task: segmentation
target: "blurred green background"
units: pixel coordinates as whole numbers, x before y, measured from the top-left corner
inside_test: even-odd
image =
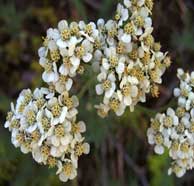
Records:
[[[39,65],[37,51],[42,42],[42,36],[45,36],[46,30],[50,27],[56,27],[58,21],[62,19],[75,20],[95,20],[101,17],[106,19],[111,18],[114,13],[117,2],[116,0],[45,0],[38,1],[32,0],[0,0],[0,108],[0,186],[113,186],[183,186],[194,186],[194,171],[190,171],[183,178],[178,179],[173,176],[169,177],[167,175],[168,166],[170,162],[167,155],[159,156],[153,154],[153,149],[147,144],[146,131],[149,125],[149,118],[154,115],[157,111],[163,111],[169,106],[173,106],[175,102],[171,97],[173,88],[177,85],[176,70],[179,66],[190,71],[194,68],[194,0],[155,0],[154,13],[153,11],[154,33],[156,40],[161,42],[163,51],[168,51],[173,60],[173,64],[163,77],[165,83],[160,87],[161,93],[159,100],[148,97],[147,103],[138,105],[135,112],[131,114],[128,109],[124,116],[119,118],[112,115],[106,119],[100,119],[97,115],[93,105],[98,102],[94,90],[96,81],[95,78],[90,78],[93,74],[89,68],[82,79],[78,79],[77,88],[81,102],[79,118],[86,121],[87,127],[86,138],[91,145],[91,151],[90,155],[81,157],[79,164],[79,176],[74,181],[66,183],[61,183],[55,175],[55,170],[50,170],[43,166],[36,164],[31,157],[31,155],[24,155],[17,149],[12,146],[9,132],[3,128],[6,114],[10,106],[10,102],[15,100],[22,89],[39,87],[43,85],[41,78],[41,74],[42,70]],[[80,84],[85,84],[81,87],[80,88]]]

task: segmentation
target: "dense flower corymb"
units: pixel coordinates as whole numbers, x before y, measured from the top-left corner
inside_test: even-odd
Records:
[[[79,103],[76,96],[69,97],[68,93],[64,93],[56,97],[54,93],[49,91],[46,87],[45,88],[37,89],[32,93],[30,89],[23,90],[20,94],[15,107],[11,103],[11,111],[7,115],[7,120],[4,127],[8,128],[11,133],[11,140],[15,147],[19,147],[23,153],[27,153],[31,152],[35,161],[41,164],[47,165],[50,167],[58,167],[57,173],[62,181],[66,181],[69,179],[73,179],[77,174],[77,166],[78,158],[83,154],[89,154],[89,147],[88,143],[85,143],[82,134],[86,129],[84,122],[81,121],[77,122],[76,117],[78,112],[76,107],[77,107]]]
[[[39,49],[40,65],[44,68],[44,72],[42,76],[43,80],[54,87],[57,92],[69,91],[73,85],[73,79],[76,75],[84,72],[85,64],[90,63],[95,69],[99,73],[97,77],[98,83],[96,86],[96,91],[97,95],[103,95],[102,103],[95,107],[102,109],[97,113],[104,112],[103,117],[107,116],[109,111],[114,111],[118,116],[122,115],[128,106],[133,112],[135,105],[139,102],[146,102],[146,94],[151,93],[153,97],[158,97],[159,93],[158,85],[162,83],[162,76],[167,68],[170,64],[170,60],[166,53],[160,51],[161,48],[160,43],[157,43],[152,35],[153,28],[152,25],[151,13],[153,5],[153,1],[128,1],[118,4],[114,20],[108,20],[106,23],[103,19],[99,19],[96,24],[92,22],[85,24],[82,20],[78,23],[74,22],[69,24],[64,20],[60,21],[57,28],[51,28],[47,31],[47,35],[44,42],[44,46]]]
[[[182,69],[178,69],[177,74],[178,79],[179,78],[180,82],[180,86],[174,89],[174,96],[177,97],[177,109],[168,108],[167,112],[162,114],[157,114],[155,118],[151,119],[151,126],[147,132],[148,138],[148,142],[152,145],[154,145],[154,149],[157,154],[163,154],[166,148],[169,152],[169,156],[173,159],[172,164],[168,172],[170,174],[174,172],[178,177],[182,177],[186,172],[194,167],[194,89],[193,91],[194,83],[194,73],[188,74],[190,73],[185,73]]]

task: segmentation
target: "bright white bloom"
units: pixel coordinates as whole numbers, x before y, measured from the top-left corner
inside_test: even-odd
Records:
[[[182,177],[186,172],[186,171],[194,168],[194,154],[193,150],[194,146],[194,120],[193,97],[193,88],[192,84],[193,82],[191,76],[194,73],[188,74],[190,73],[185,73],[182,69],[178,69],[177,74],[178,79],[179,77],[180,83],[179,87],[174,89],[174,95],[177,99],[177,106],[176,110],[171,109],[173,108],[168,108],[166,114],[157,114],[155,119],[151,119],[151,127],[147,130],[148,140],[149,144],[154,145],[154,149],[157,154],[161,154],[165,151],[164,146],[169,150],[169,155],[173,161],[171,166],[169,169],[168,174],[175,173],[177,177]]]

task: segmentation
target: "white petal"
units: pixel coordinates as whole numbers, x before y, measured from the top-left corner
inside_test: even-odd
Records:
[[[89,63],[87,62],[91,61],[92,57],[92,54],[91,53],[87,53],[84,57],[83,55],[83,58],[82,58],[84,62]]]
[[[100,84],[96,85],[96,91],[97,95],[102,95],[104,91],[102,86],[103,85]]]

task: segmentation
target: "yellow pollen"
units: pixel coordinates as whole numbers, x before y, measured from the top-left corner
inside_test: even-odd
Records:
[[[49,156],[47,160],[47,161],[49,168],[54,168],[56,166],[57,162],[56,158]]]
[[[150,54],[151,53],[147,52],[143,55],[145,56],[141,59],[143,64],[146,65],[148,65],[149,64],[151,59],[150,58]]]
[[[155,140],[157,145],[161,145],[162,144],[164,140],[162,134],[158,133],[157,135],[156,133]]]
[[[152,121],[151,119],[151,128],[155,131],[159,131],[160,127],[160,123],[157,119],[153,119]]]
[[[137,49],[133,49],[129,54],[130,59],[135,60],[137,60],[138,56],[138,52]]]
[[[48,131],[50,127],[50,124],[48,118],[44,117],[43,117],[41,121],[43,129],[45,130],[43,131]]]
[[[13,128],[17,128],[17,130],[20,126],[19,120],[15,119],[14,118],[11,122],[11,123],[10,127]]]
[[[76,49],[76,56],[81,59],[84,55],[85,51],[84,47],[82,46],[78,47]]]
[[[17,134],[16,138],[17,140],[20,144],[24,144],[25,140],[25,135],[22,133],[18,133],[20,134]]]
[[[73,167],[72,163],[66,163],[63,168],[65,175],[69,177],[72,173],[73,169]]]
[[[26,120],[29,125],[35,124],[34,123],[36,119],[36,115],[34,111],[33,110],[29,110],[26,115]]]
[[[109,30],[108,33],[109,37],[114,38],[117,34],[117,29],[115,28],[113,28]]]
[[[130,70],[132,71],[129,72],[130,75],[135,77],[139,80],[141,81],[144,80],[144,74],[142,70],[138,68],[134,68]]]
[[[115,112],[117,111],[119,107],[119,102],[120,104],[119,100],[118,100],[114,98],[110,100],[109,105],[111,109]]]
[[[178,140],[177,142],[176,140],[172,142],[172,147],[171,145],[172,151],[178,151],[179,149],[179,145]]]
[[[42,108],[45,103],[45,99],[44,98],[40,98],[36,100],[36,104],[39,109]]]
[[[125,96],[129,96],[131,91],[131,86],[129,85],[124,85],[122,89],[122,94]]]
[[[92,29],[92,25],[90,24],[86,25],[86,26],[85,30],[86,34],[91,35],[93,31]]]
[[[48,72],[52,71],[53,67],[51,63],[49,62],[47,62],[44,66],[45,71]]]
[[[118,21],[121,17],[119,13],[116,13],[115,16],[115,20]]]
[[[109,80],[105,80],[103,83],[103,89],[105,90],[109,90],[111,87],[111,81]]]
[[[55,135],[58,137],[63,137],[65,133],[65,130],[63,125],[60,124],[56,126],[55,129]]]
[[[178,107],[176,111],[176,115],[180,118],[182,118],[185,114],[186,111],[185,108],[181,107]]]
[[[50,150],[49,146],[45,145],[44,144],[41,148],[41,153],[42,153],[44,157],[48,157],[50,154]]]
[[[65,29],[61,32],[61,36],[63,40],[68,40],[70,38],[71,34],[70,30],[69,29]]]
[[[189,149],[189,145],[190,146],[188,142],[185,142],[181,144],[180,149],[182,152],[187,153],[188,153]]]
[[[7,121],[11,121],[12,117],[13,117],[13,113],[12,112],[8,112],[6,118]]]
[[[148,35],[144,40],[144,42],[147,46],[152,47],[154,43],[154,39],[152,35]]]
[[[96,49],[100,49],[101,45],[101,44],[100,40],[96,39],[94,42],[94,48]]]
[[[141,16],[137,16],[134,21],[137,26],[139,27],[143,27],[144,25],[144,20]]]
[[[70,31],[72,35],[78,35],[79,31],[79,29],[78,25],[75,25],[71,27]]]
[[[124,26],[124,32],[128,34],[132,34],[134,31],[133,24],[130,22],[128,23]]]
[[[60,116],[61,112],[61,108],[59,104],[57,103],[53,105],[51,109],[51,111],[54,117],[56,117]]]
[[[75,153],[77,157],[78,155],[78,157],[82,155],[84,153],[84,149],[83,144],[77,144],[75,147]]]
[[[145,4],[150,11],[152,11],[154,3],[153,4],[153,0],[145,0]]]
[[[116,49],[117,49],[117,53],[119,54],[123,54],[125,50],[125,48],[124,44],[123,44],[120,42],[119,42]]]
[[[154,43],[154,46],[153,47],[156,52],[159,52],[161,49],[161,44],[159,43]]]
[[[34,131],[33,131],[31,135],[32,139],[32,141],[38,141],[40,138],[40,132],[36,130]]]
[[[158,74],[157,73],[154,69],[149,72],[151,80],[154,81],[158,78]]]
[[[176,127],[177,133],[183,133],[185,129],[184,124],[181,123]]]
[[[54,50],[50,51],[51,60],[54,62],[58,62],[60,59],[60,54],[58,50]]]
[[[110,56],[109,60],[112,67],[116,67],[118,63],[118,58],[115,56]]]
[[[164,126],[168,128],[172,126],[173,124],[173,119],[170,117],[168,116],[164,118]]]
[[[151,94],[153,98],[158,98],[160,93],[159,88],[159,86],[155,84],[154,83],[151,87]]]
[[[190,132],[193,133],[194,133],[194,122],[192,122],[190,128]]]

